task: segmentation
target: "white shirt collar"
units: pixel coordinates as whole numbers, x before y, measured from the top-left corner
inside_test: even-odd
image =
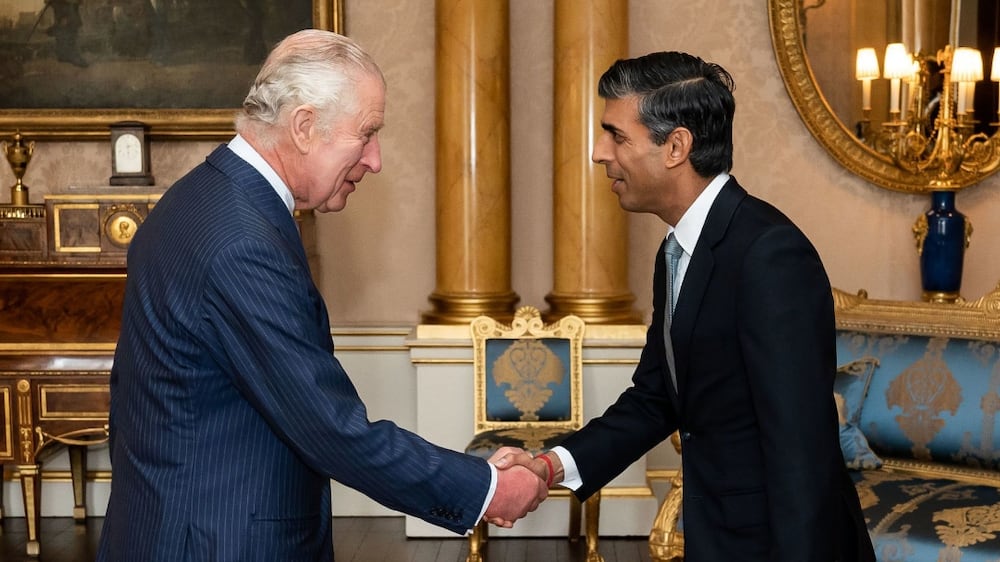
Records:
[[[237,134],[227,145],[230,150],[262,174],[282,200],[291,214],[294,210],[294,198],[289,188],[272,167],[266,161],[241,135]]]
[[[731,177],[728,173],[722,173],[714,178],[687,210],[674,228],[668,229],[668,233],[673,232],[686,257],[690,257],[693,253],[712,205],[723,187]]]

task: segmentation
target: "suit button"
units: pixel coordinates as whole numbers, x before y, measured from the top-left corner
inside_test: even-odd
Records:
[[[689,441],[693,440],[693,435],[689,432],[682,432],[680,436],[682,441]]]

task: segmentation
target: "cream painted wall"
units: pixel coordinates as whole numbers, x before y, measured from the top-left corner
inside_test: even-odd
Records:
[[[834,285],[847,290],[867,289],[872,298],[919,299],[918,259],[910,229],[914,219],[928,207],[929,197],[885,191],[846,172],[814,141],[797,116],[779,76],[770,41],[766,5],[762,0],[717,0],[709,3],[678,0],[631,0],[630,5],[630,54],[672,49],[688,51],[723,65],[735,76],[737,101],[735,175],[749,191],[778,205],[804,229],[820,251]],[[318,243],[323,275],[321,284],[335,325],[416,324],[435,286],[434,167],[434,0],[346,0],[347,31],[379,60],[389,83],[387,126],[382,134],[384,171],[363,181],[344,212],[318,217]],[[511,0],[512,79],[513,287],[524,303],[546,308],[544,300],[552,285],[551,153],[553,0]],[[67,185],[100,186],[110,174],[108,147],[104,142],[39,143],[24,181],[32,188],[31,202],[40,202],[44,193],[65,190]],[[1000,253],[990,247],[1000,236],[1000,221],[991,220],[1000,210],[1000,176],[959,193],[958,208],[972,219],[975,231],[967,256],[963,295],[976,299],[1000,281]],[[652,258],[665,227],[650,215],[630,217],[630,286],[637,299],[635,308],[649,314],[651,295]],[[168,185],[201,160],[216,142],[154,142],[153,171],[160,185]],[[2,165],[0,184],[13,184],[12,172]]]

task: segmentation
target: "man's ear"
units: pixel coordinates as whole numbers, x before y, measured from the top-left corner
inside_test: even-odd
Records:
[[[317,113],[314,107],[310,105],[300,105],[291,110],[289,117],[288,124],[292,141],[295,146],[300,153],[305,154],[309,152],[312,145],[318,138],[317,127]]]
[[[673,168],[685,162],[687,162],[693,145],[693,136],[689,129],[682,127],[677,127],[668,136],[663,146],[664,165],[668,168]]]

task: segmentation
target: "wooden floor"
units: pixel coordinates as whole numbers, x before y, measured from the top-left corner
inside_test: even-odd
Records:
[[[337,562],[464,562],[468,551],[468,539],[406,539],[404,532],[404,519],[393,517],[361,518],[338,517],[334,519],[334,542]],[[9,518],[0,523],[0,562],[90,562],[94,560],[103,518],[90,518],[83,524],[75,524],[71,518],[42,518],[40,533],[42,555],[36,559],[25,555],[26,528],[24,518]],[[571,562],[584,560],[584,539],[572,544],[565,539],[545,538],[501,538],[487,542],[486,562]],[[629,538],[603,538],[598,545],[605,562],[646,562],[650,560],[646,537]]]

